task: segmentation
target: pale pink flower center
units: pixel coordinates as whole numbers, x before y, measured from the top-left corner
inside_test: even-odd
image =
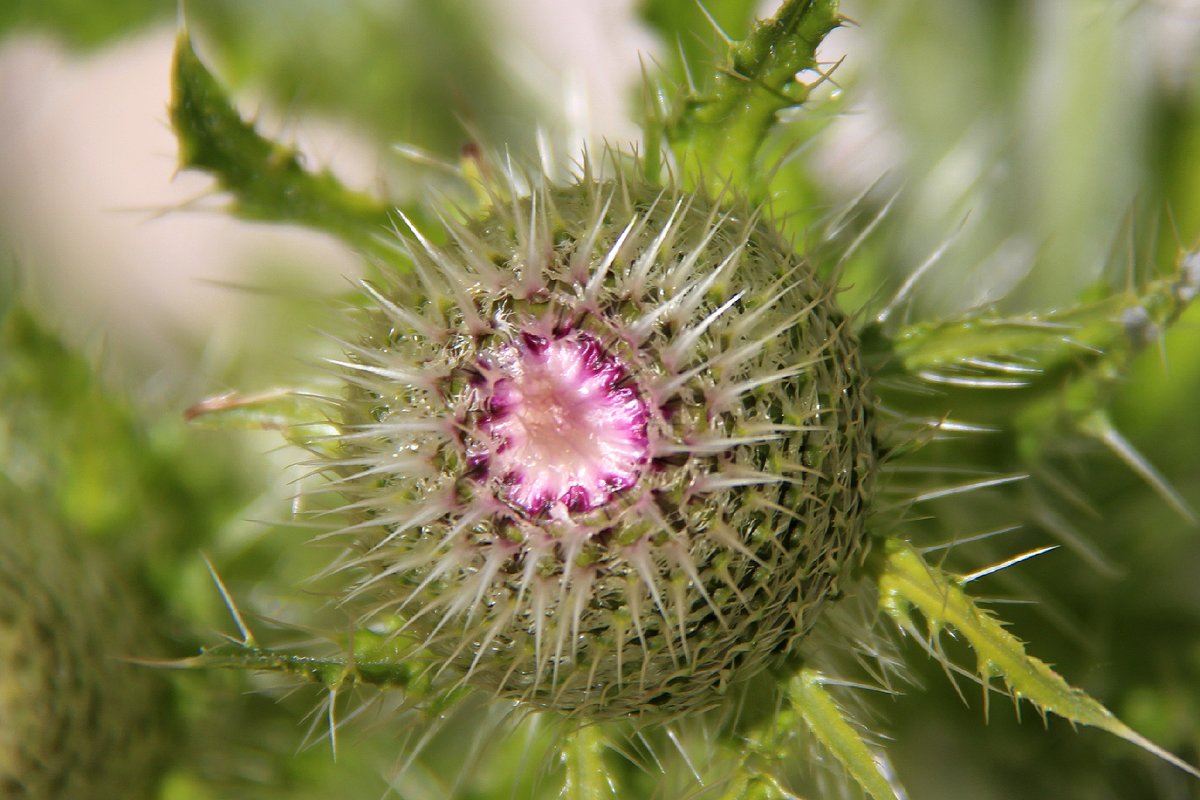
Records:
[[[551,337],[524,335],[520,342],[495,349],[487,360],[484,371],[489,376],[490,392],[483,427],[491,439],[487,473],[502,484],[500,492],[504,500],[533,515],[561,503],[568,511],[589,511],[602,505],[615,494],[634,485],[648,461],[647,408],[623,365],[601,347],[597,340],[584,332]]]

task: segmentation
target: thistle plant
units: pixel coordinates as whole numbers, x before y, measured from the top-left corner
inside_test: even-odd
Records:
[[[794,797],[811,791],[888,800],[905,796],[852,687],[897,692],[905,683],[899,640],[912,639],[950,673],[1032,705],[1038,712],[1107,731],[1195,776],[1192,766],[1143,737],[1036,657],[966,590],[971,582],[1046,551],[1041,546],[956,574],[941,557],[975,532],[938,530],[923,511],[933,504],[1055,479],[1042,445],[1062,432],[1105,443],[1186,518],[1190,507],[1114,429],[1104,411],[1107,394],[1138,350],[1175,322],[1200,288],[1200,256],[1184,246],[1169,269],[1127,288],[1110,287],[1074,307],[1013,316],[988,306],[951,321],[907,323],[896,319],[920,273],[888,296],[848,310],[840,304],[876,219],[860,207],[801,229],[779,211],[769,139],[782,113],[801,105],[826,78],[816,47],[842,20],[833,2],[791,0],[729,47],[726,61],[701,88],[651,85],[640,154],[618,148],[579,157],[567,179],[474,144],[451,166],[460,193],[400,207],[345,189],[330,174],[305,171],[292,150],[264,138],[242,119],[182,34],[177,49],[172,116],[185,166],[211,172],[244,217],[303,223],[341,237],[367,255],[370,264],[329,334],[340,352],[293,389],[217,396],[190,409],[193,420],[274,428],[307,452],[306,520],[332,555],[314,583],[348,621],[350,635],[298,619],[293,630],[319,633],[307,646],[261,642],[223,586],[240,635],[182,663],[266,671],[325,688],[331,739],[342,717],[373,706],[395,726],[415,731],[397,773],[412,769],[436,732],[482,719],[470,756],[523,759],[531,773],[490,791],[584,798],[640,796]],[[1003,430],[1019,430],[1015,470],[928,463],[943,439]],[[965,661],[942,641],[951,634],[975,657]],[[373,698],[370,707],[338,699],[355,693]]]

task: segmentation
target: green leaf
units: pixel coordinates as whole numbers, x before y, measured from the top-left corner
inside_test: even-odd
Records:
[[[233,194],[232,212],[247,219],[300,224],[336,235],[351,245],[370,252],[381,252],[386,249],[378,240],[391,226],[388,206],[370,196],[347,189],[328,171],[313,172],[305,168],[297,151],[266,138],[241,117],[228,95],[197,55],[186,30],[178,36],[173,71],[173,95],[169,114],[180,145],[180,167],[206,171],[216,178],[220,189]],[[421,216],[414,208],[408,214]]]
[[[917,377],[948,392],[957,392],[955,414],[968,408],[984,422],[995,420],[1015,431],[1015,450],[1027,468],[1041,462],[1049,444],[1063,429],[1086,435],[1104,444],[1186,519],[1194,523],[1198,515],[1114,427],[1103,410],[1136,356],[1171,327],[1200,291],[1200,253],[1183,253],[1171,274],[1135,288],[1098,287],[1091,297],[1070,308],[1003,317],[990,312],[947,322],[927,322],[902,327],[890,337],[884,332],[886,312],[863,330],[863,340],[878,377],[900,374]]]
[[[910,544],[890,538],[885,544],[879,580],[880,603],[884,612],[903,631],[924,642],[929,652],[949,669],[955,668],[937,648],[936,639],[941,630],[952,629],[961,635],[974,650],[977,661],[976,670],[984,688],[985,709],[993,678],[1001,678],[1014,698],[1029,700],[1043,713],[1050,712],[1077,724],[1100,728],[1133,744],[1196,777],[1200,777],[1200,772],[1131,729],[1087,693],[1070,685],[1045,663],[1027,653],[1023,644],[1005,629],[997,619],[979,608],[963,590],[964,581],[928,564]],[[925,619],[925,633],[919,629],[911,614],[915,608]]]
[[[823,38],[840,23],[836,0],[788,0],[773,18],[757,22],[744,40],[730,42],[726,61],[699,81],[699,87],[686,93],[662,123],[665,137],[688,178],[718,191],[730,182],[757,200],[765,199],[765,171],[759,159],[760,150],[780,111],[803,103],[809,95],[810,86],[795,79],[798,72],[817,68],[816,51]]]

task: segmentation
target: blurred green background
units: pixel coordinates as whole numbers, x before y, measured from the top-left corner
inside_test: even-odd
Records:
[[[184,656],[231,628],[200,554],[207,554],[248,612],[285,618],[306,604],[298,588],[321,558],[286,521],[297,459],[269,435],[203,431],[184,426],[181,409],[222,389],[267,389],[308,368],[328,297],[356,267],[355,255],[317,236],[225,220],[195,175],[170,182],[175,159],[164,113],[176,3],[8,0],[0,8],[0,319],[0,532],[6,543],[55,536],[94,573],[124,588],[112,637],[129,656]],[[833,34],[822,52],[829,63],[845,58],[819,100],[775,132],[779,150],[804,145],[775,182],[780,204],[800,228],[865,193],[868,211],[900,196],[868,243],[849,307],[884,292],[945,245],[905,312],[913,318],[949,318],[990,302],[1015,310],[1062,307],[1102,278],[1118,283],[1163,272],[1200,237],[1200,2],[864,0],[842,5],[855,24]],[[330,165],[354,185],[399,200],[420,196],[439,174],[392,149],[401,142],[450,160],[474,137],[531,156],[539,139],[564,158],[582,144],[632,136],[639,102],[639,51],[675,77],[719,50],[719,39],[692,0],[596,3],[366,0],[213,0],[186,4],[187,19],[204,54],[270,135],[297,140],[315,164]],[[1200,534],[1100,446],[1066,440],[1051,447],[1056,466],[1087,498],[1079,507],[1055,507],[1109,570],[1065,548],[974,588],[981,595],[1038,601],[996,607],[1033,651],[1155,741],[1197,764],[1200,754]],[[1198,783],[1121,742],[1027,712],[1021,721],[997,698],[985,726],[977,688],[965,685],[966,705],[916,647],[905,649],[920,685],[877,708],[895,768],[913,798],[1200,798]],[[170,674],[129,666],[126,680],[157,682],[164,709],[150,795],[170,800],[382,796],[403,733],[364,725],[334,763],[324,744],[304,747],[314,695],[272,693],[269,681],[224,674]],[[1195,508],[1200,504],[1200,311],[1194,307],[1157,347],[1149,347],[1120,385],[1112,412],[1118,426]],[[1038,515],[1035,498],[1018,494],[998,502],[946,507],[947,525],[968,534]],[[408,774],[400,796],[437,798],[453,783],[453,735],[422,769]],[[730,35],[741,36],[760,3],[715,0],[706,6]],[[0,676],[0,704],[35,695],[53,717],[68,694],[42,684],[11,691]],[[1016,534],[1007,553],[1047,541],[1044,517]],[[36,579],[53,586],[75,582],[68,561]],[[109,770],[122,768],[122,756],[97,732]],[[490,797],[488,775],[464,794]]]

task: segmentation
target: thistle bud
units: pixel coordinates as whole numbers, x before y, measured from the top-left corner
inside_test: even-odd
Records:
[[[522,197],[515,180],[491,187],[492,203],[481,219],[443,218],[441,231],[406,230],[394,245],[409,267],[365,288],[361,320],[335,367],[346,383],[335,447],[321,462],[345,497],[351,553],[340,566],[356,576],[346,595],[371,620],[389,620],[445,673],[504,697],[593,719],[633,714],[671,715],[707,708],[731,682],[753,674],[791,651],[865,554],[864,518],[875,471],[874,422],[856,341],[827,284],[757,212],[740,201],[648,185],[635,178],[600,180],[586,174],[568,187],[543,182]]]

